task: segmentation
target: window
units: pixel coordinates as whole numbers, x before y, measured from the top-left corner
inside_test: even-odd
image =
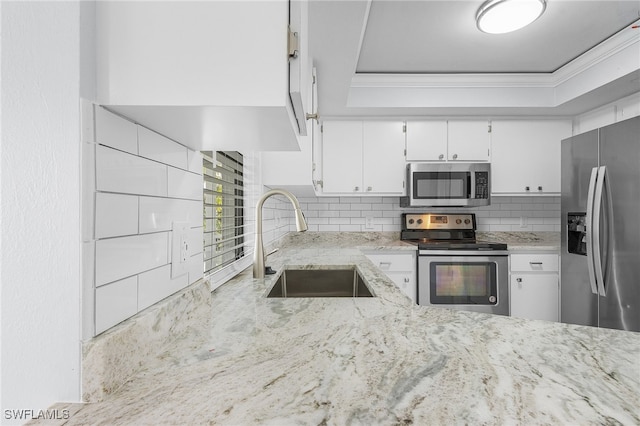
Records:
[[[244,201],[243,156],[239,152],[231,151],[202,152],[203,156],[204,224],[204,271],[205,275],[216,271],[236,261],[244,256]]]

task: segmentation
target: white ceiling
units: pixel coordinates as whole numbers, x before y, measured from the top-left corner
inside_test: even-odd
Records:
[[[475,13],[484,0],[375,0],[335,1],[311,0],[309,7],[309,44],[319,78],[318,99],[320,114],[329,116],[493,115],[573,115],[640,91],[640,48],[637,40],[640,29],[630,29],[640,19],[640,1],[592,0],[547,0],[546,12],[530,26],[510,34],[492,35],[480,32],[475,25]],[[599,44],[624,31],[633,51],[637,50],[637,65],[626,66],[625,72],[591,90],[575,91],[572,96],[558,100],[560,75],[567,75],[567,66]],[[512,87],[515,76],[523,90],[507,92],[503,101],[497,102],[487,89],[487,85]],[[487,100],[483,102],[481,96],[472,97],[470,81],[477,86],[484,85]],[[471,99],[464,99],[465,89]],[[425,81],[430,89],[425,92]]]

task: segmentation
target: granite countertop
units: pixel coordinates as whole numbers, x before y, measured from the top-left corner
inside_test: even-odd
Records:
[[[486,242],[495,242],[506,243],[509,251],[548,251],[559,252],[561,243],[559,232],[477,232],[476,240]]]
[[[103,402],[83,405],[64,424],[219,424],[223,425],[356,424],[376,425],[405,424],[640,424],[640,334],[413,305],[356,247],[403,247],[400,243],[362,236],[349,243],[348,238],[293,234],[268,261],[278,271],[286,264],[313,268],[319,265],[356,265],[377,298],[340,298],[268,299],[264,297],[277,277],[254,280],[249,269],[212,293],[212,326],[210,338],[204,346],[177,354],[169,350]]]

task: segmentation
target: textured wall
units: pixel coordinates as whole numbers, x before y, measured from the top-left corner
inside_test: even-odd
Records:
[[[79,78],[80,8],[77,2],[2,2],[1,38],[2,74],[1,231],[1,292],[2,340],[1,354],[2,424],[25,423],[6,416],[6,409],[44,409],[54,402],[79,400],[80,367],[80,207]]]

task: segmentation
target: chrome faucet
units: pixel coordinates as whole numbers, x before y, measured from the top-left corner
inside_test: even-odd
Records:
[[[256,229],[255,244],[253,264],[253,278],[265,278],[265,259],[262,234],[262,207],[266,199],[274,195],[283,195],[288,198],[294,207],[296,224],[296,228],[299,233],[307,230],[307,225],[303,214],[300,208],[297,198],[291,192],[281,189],[274,189],[267,192],[261,197],[256,206]]]

